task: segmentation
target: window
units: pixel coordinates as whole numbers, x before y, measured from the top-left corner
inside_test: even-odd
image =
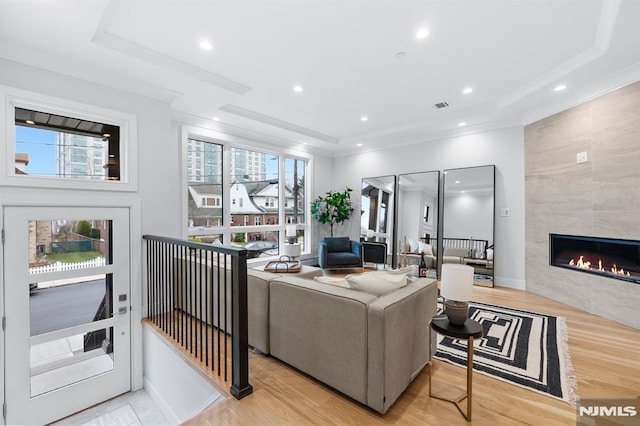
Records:
[[[4,129],[8,129],[5,148],[7,161],[0,162],[0,184],[23,187],[133,191],[137,190],[136,168],[126,166],[137,164],[136,119],[133,115],[11,88],[0,87],[0,96],[6,101],[6,119]]]
[[[222,236],[219,229],[213,229],[223,225],[223,217],[221,203],[223,187],[222,146],[211,142],[189,139],[187,146],[187,189],[188,195],[187,199],[188,219],[188,237],[193,240],[207,242],[222,241]]]
[[[231,157],[231,179],[232,193],[239,196],[239,204],[236,208],[232,200],[231,214],[258,213],[255,206],[265,206],[265,201],[261,201],[261,198],[272,199],[273,207],[277,206],[279,186],[279,158],[277,155],[230,147]],[[279,215],[277,211],[264,212],[265,223],[278,224]],[[248,200],[247,207],[242,204],[243,198]],[[254,226],[260,226],[262,222],[258,223],[254,222]],[[233,222],[236,226],[240,224]]]
[[[184,143],[187,160],[185,167],[189,176],[194,179],[199,169],[203,174],[200,181],[205,181],[207,176],[215,175],[216,193],[202,193],[200,189],[193,200],[199,200],[198,212],[208,216],[206,223],[189,212],[189,237],[199,237],[213,230],[206,227],[219,226],[214,230],[224,244],[248,248],[251,257],[261,257],[274,256],[279,253],[280,235],[284,235],[286,223],[299,224],[299,242],[303,245],[306,226],[307,202],[305,198],[305,176],[307,168],[307,161],[295,158],[282,156],[269,152],[263,152],[197,140],[184,134]],[[188,191],[195,191],[200,184],[189,182]],[[220,221],[213,221],[214,213],[219,215]],[[228,219],[222,220],[225,214]],[[225,182],[222,187],[223,177]]]
[[[285,213],[287,217],[291,217],[291,223],[300,224],[305,223],[305,205],[306,207],[305,188],[306,162],[299,159],[289,158],[285,158],[285,192],[286,202]]]
[[[119,152],[120,128],[117,126],[23,108],[15,107],[15,175],[51,178],[68,178],[88,180],[120,180],[120,159]]]

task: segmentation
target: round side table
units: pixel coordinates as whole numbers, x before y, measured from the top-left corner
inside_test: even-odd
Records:
[[[468,318],[463,325],[451,325],[446,315],[440,315],[433,318],[430,324],[431,328],[436,332],[450,338],[463,340],[467,340],[467,385],[466,392],[458,398],[451,400],[432,394],[431,387],[432,378],[431,373],[432,365],[430,360],[429,371],[429,396],[446,401],[454,403],[458,409],[467,421],[471,421],[472,409],[472,383],[473,361],[473,344],[474,338],[481,338],[483,335],[483,329],[481,324],[473,320]],[[466,414],[463,410],[459,403],[467,398]]]

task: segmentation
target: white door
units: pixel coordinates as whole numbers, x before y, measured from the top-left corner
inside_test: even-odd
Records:
[[[10,424],[42,424],[51,422],[130,390],[130,243],[129,210],[125,208],[87,208],[5,207],[3,211],[3,228],[5,235],[3,249],[4,271],[2,283],[4,290],[4,308],[6,321],[4,337],[5,359],[4,374],[5,384],[5,423]]]

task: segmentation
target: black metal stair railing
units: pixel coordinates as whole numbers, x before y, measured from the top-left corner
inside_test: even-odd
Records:
[[[200,243],[164,237],[147,235],[143,237],[146,242],[146,270],[148,318],[187,351],[227,381],[228,377],[228,358],[231,354],[231,394],[239,400],[253,392],[248,380],[248,358],[247,253],[246,249]],[[231,341],[230,355],[227,340]]]

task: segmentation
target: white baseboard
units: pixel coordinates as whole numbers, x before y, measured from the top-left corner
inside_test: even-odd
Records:
[[[496,287],[503,287],[516,289],[521,290],[526,290],[526,284],[525,280],[519,280],[501,277],[494,277],[494,282]]]

